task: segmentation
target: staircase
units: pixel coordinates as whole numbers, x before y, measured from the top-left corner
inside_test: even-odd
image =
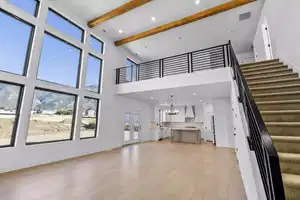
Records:
[[[268,61],[246,64],[240,66],[246,80],[263,119],[278,153],[286,199],[289,200],[300,200],[300,79],[298,73],[295,73],[285,65],[277,59]]]

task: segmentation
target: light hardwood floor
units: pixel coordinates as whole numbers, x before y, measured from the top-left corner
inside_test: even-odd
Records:
[[[246,200],[244,189],[237,163],[234,150],[225,148],[215,148],[211,143],[203,143],[198,145],[192,144],[183,144],[175,143],[171,144],[167,141],[163,141],[129,146],[109,152],[104,152],[60,162],[4,174],[0,175],[0,200]]]

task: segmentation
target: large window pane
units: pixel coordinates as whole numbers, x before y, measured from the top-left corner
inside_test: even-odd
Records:
[[[4,12],[3,13],[0,8],[0,70],[8,72],[17,74],[24,75],[25,68],[27,64],[27,60],[29,56],[30,48],[31,37],[33,29],[33,27],[11,16]]]
[[[82,122],[81,127],[80,138],[91,138],[96,137],[97,124],[98,118],[97,120],[98,112],[98,100],[89,98],[86,98],[85,97],[83,106],[84,110],[82,114]]]
[[[90,39],[90,47],[100,53],[103,53],[103,42],[99,40],[93,36],[91,34]]]
[[[59,93],[36,89],[33,101],[29,126],[28,134],[26,142],[29,143],[39,143],[53,141],[65,140],[69,140],[72,138],[73,126],[73,119],[75,111],[75,105],[76,97],[72,95],[63,94]]]
[[[4,83],[0,82],[0,146],[12,146],[14,142],[14,140],[13,136],[14,136],[17,124],[19,111],[19,103],[20,99],[21,87],[19,86]]]
[[[54,11],[53,10],[49,10],[47,19],[47,23],[60,31],[80,41],[84,40],[83,39],[83,30],[74,24],[74,23],[63,17]]]
[[[131,60],[129,59],[127,59],[126,62],[126,67],[127,65],[126,72],[126,81],[129,82],[133,82],[137,80],[137,64]]]
[[[73,46],[51,35],[46,33],[44,39],[38,73],[38,79],[65,85],[75,87],[77,86],[78,73],[80,64],[81,51]]]
[[[39,2],[35,0],[9,0],[7,1],[14,5],[27,12],[32,15],[36,16]]]
[[[86,75],[86,80],[85,89],[89,91],[95,92],[99,92],[100,91],[101,77],[102,65],[102,61],[99,59],[91,55],[89,55],[88,59],[88,63]]]

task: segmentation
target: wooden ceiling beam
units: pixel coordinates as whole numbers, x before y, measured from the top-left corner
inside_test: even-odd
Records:
[[[257,0],[232,0],[232,1],[220,5],[195,14],[163,25],[157,27],[137,34],[120,40],[115,42],[115,46],[120,46],[140,39],[154,35],[168,30],[188,24],[199,20],[205,18],[224,12],[238,7],[255,1]]]
[[[143,5],[147,3],[153,1],[151,0],[131,0],[131,1],[101,16],[94,19],[89,22],[88,21],[88,25],[91,29],[92,28],[101,23],[103,23],[103,22],[118,16],[130,11]]]

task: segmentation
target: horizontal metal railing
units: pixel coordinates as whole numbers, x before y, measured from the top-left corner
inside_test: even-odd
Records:
[[[150,79],[158,78],[162,78],[166,76],[170,76],[179,74],[190,73],[197,71],[228,66],[229,62],[228,57],[229,48],[228,44],[224,44],[213,47],[182,54],[164,58],[157,60],[146,62],[131,66],[119,68],[116,69],[116,84],[132,82]]]

